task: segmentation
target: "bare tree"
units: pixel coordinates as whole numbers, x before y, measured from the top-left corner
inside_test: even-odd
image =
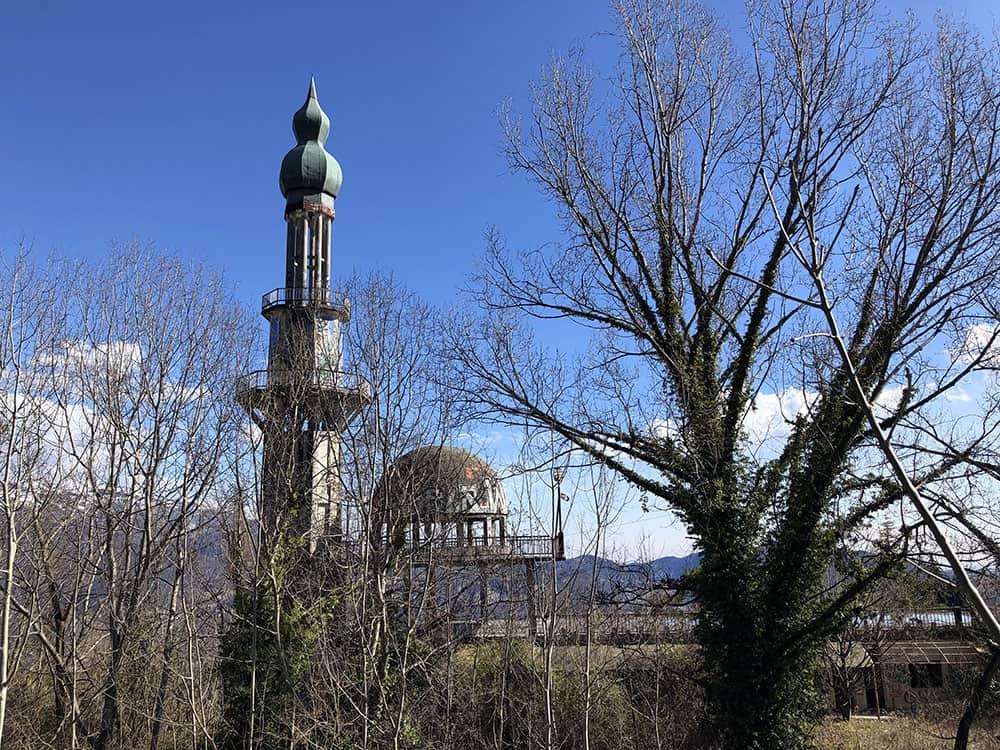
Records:
[[[417,655],[417,634],[432,625],[436,595],[448,578],[447,567],[436,568],[433,534],[421,534],[432,524],[420,502],[422,491],[441,469],[432,461],[423,467],[429,476],[419,476],[399,468],[399,458],[419,448],[445,446],[453,432],[448,396],[442,391],[437,342],[440,336],[441,314],[389,276],[377,274],[349,280],[345,285],[352,303],[352,321],[345,337],[345,355],[349,368],[362,374],[372,385],[372,403],[345,437],[345,494],[353,514],[351,538],[359,543],[360,574],[350,592],[350,618],[361,639],[360,669],[364,693],[365,742],[400,747],[416,707],[409,693],[410,676],[426,669],[427,653]]]
[[[337,367],[360,377],[371,398],[354,420],[344,424],[338,447],[316,481],[335,484],[338,501],[325,534],[317,538],[314,551],[303,547],[303,531],[312,521],[293,516],[313,510],[296,506],[293,446],[281,444],[264,454],[273,464],[247,466],[240,506],[242,539],[232,556],[238,594],[223,661],[228,691],[248,693],[228,707],[227,724],[250,723],[224,740],[225,747],[247,744],[264,747],[298,744],[321,747],[335,741],[362,747],[398,746],[411,742],[420,703],[412,698],[409,685],[415,673],[426,679],[428,642],[416,637],[431,626],[435,589],[446,576],[431,573],[433,556],[419,534],[424,522],[412,492],[384,489],[398,459],[415,448],[443,445],[449,432],[447,400],[436,384],[438,313],[388,276],[377,274],[347,280],[335,296],[348,300],[337,346],[344,349]],[[276,495],[289,503],[269,510],[257,490],[266,476],[288,486]],[[284,410],[292,422],[308,398],[307,390],[283,388]],[[265,437],[273,445],[282,438],[262,421]],[[414,484],[419,478],[406,476],[403,481]]]
[[[29,486],[35,508],[31,554],[25,559],[41,603],[34,633],[50,672],[59,735],[68,747],[115,748],[124,729],[129,745],[157,747],[168,723],[168,705],[181,669],[177,657],[204,634],[181,622],[181,613],[190,614],[193,598],[186,590],[192,571],[212,568],[197,542],[216,534],[215,518],[227,479],[224,472],[238,422],[231,396],[232,377],[253,345],[247,315],[233,300],[221,278],[139,243],[117,248],[102,264],[74,264],[74,274],[55,273],[63,264],[47,269],[51,278],[73,278],[60,289],[60,337],[32,350],[31,376],[46,384],[47,436],[53,456],[49,470]],[[189,658],[186,679],[195,678]]]
[[[886,143],[871,143],[853,152],[860,165],[851,201],[826,217],[818,204],[805,206],[801,225],[789,226],[780,220],[778,204],[768,186],[772,207],[792,256],[805,271],[812,287],[805,302],[818,316],[839,357],[849,393],[861,410],[894,482],[941,553],[963,598],[976,614],[995,653],[982,676],[987,686],[1000,663],[1000,622],[979,591],[932,504],[936,497],[939,508],[991,554],[998,550],[995,540],[948,499],[955,487],[971,481],[976,485],[995,484],[997,414],[994,379],[986,380],[990,399],[981,401],[978,424],[968,429],[932,411],[955,387],[968,384],[978,373],[994,370],[998,320],[995,280],[1000,237],[994,216],[1000,203],[1000,119],[1000,59],[996,47],[990,48],[955,22],[940,19],[921,91],[906,92],[882,114],[893,137]],[[873,347],[861,347],[867,325],[879,326],[885,332],[875,342],[894,359],[883,357],[903,386],[900,401],[880,411],[868,367]],[[872,321],[854,326],[854,310],[842,267],[866,251],[870,258],[877,247],[877,260],[871,269],[859,320],[865,321],[865,307],[876,306],[890,323]],[[957,747],[965,746],[974,710],[962,720]],[[981,702],[980,688],[969,707]]]
[[[37,352],[47,350],[60,335],[54,285],[32,262],[28,248],[21,246],[13,256],[0,255],[0,278],[4,279],[0,294],[4,300],[0,339],[0,517],[3,527],[2,607],[0,611],[0,746],[3,742],[11,683],[28,646],[38,607],[38,593],[26,562],[30,549],[22,550],[22,544],[30,545],[31,527],[43,511],[41,499],[33,496],[32,489],[38,479],[52,469],[47,462],[51,457],[45,445],[52,432],[47,421],[45,384],[33,373],[32,362]]]
[[[587,750],[591,748],[591,719],[596,697],[600,695],[602,684],[609,679],[602,669],[595,668],[594,659],[595,626],[598,616],[597,598],[599,592],[601,568],[608,555],[608,533],[622,513],[626,504],[635,499],[620,487],[611,473],[598,464],[589,466],[583,471],[585,486],[577,486],[574,495],[589,497],[593,504],[588,514],[593,525],[589,536],[582,534],[584,551],[591,554],[584,613],[585,626],[584,637],[584,657],[582,673],[584,706],[583,711],[583,747]]]
[[[1000,531],[997,527],[998,511],[996,507],[995,483],[997,478],[996,465],[981,455],[969,457],[973,466],[966,481],[952,484],[941,492],[939,488],[931,488],[927,495],[937,521],[941,524],[949,538],[962,543],[958,551],[964,565],[988,602],[996,603],[1000,589]],[[964,750],[968,745],[972,727],[989,701],[989,696],[996,693],[996,682],[1000,668],[1000,650],[994,641],[991,653],[968,699],[956,732],[955,750]],[[932,541],[921,550],[920,556],[933,566],[942,564],[942,553]]]
[[[879,443],[866,406],[879,403],[883,430],[929,411],[975,365],[935,362],[924,347],[964,335],[970,325],[986,320],[1000,234],[994,218],[998,192],[995,54],[958,25],[943,21],[936,36],[924,38],[910,24],[883,24],[877,7],[864,0],[779,0],[749,8],[749,49],[743,54],[710,14],[695,3],[634,1],[619,6],[622,63],[613,81],[599,85],[578,55],[552,64],[527,122],[505,120],[509,160],[557,204],[567,237],[555,256],[544,249],[511,255],[494,234],[479,293],[486,314],[459,335],[480,345],[457,350],[465,381],[456,386],[506,423],[542,425],[591,454],[683,520],[702,558],[692,582],[700,609],[698,635],[705,663],[704,745],[723,748],[798,747],[810,714],[808,671],[819,646],[839,625],[853,600],[893,566],[894,550],[848,585],[828,589],[826,573],[839,545],[905,493],[891,469],[877,459]],[[749,447],[743,424],[758,400],[798,395],[783,442],[764,452]],[[530,334],[531,318],[563,320],[593,332],[592,344],[575,365],[570,357],[554,360]],[[840,357],[827,336],[815,286],[795,253],[820,253],[850,359]],[[941,481],[955,466],[930,450],[924,456],[917,482]]]

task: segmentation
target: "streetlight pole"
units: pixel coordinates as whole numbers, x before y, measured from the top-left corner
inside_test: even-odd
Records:
[[[557,602],[558,586],[556,561],[563,558],[563,543],[561,501],[561,483],[565,475],[565,470],[561,467],[554,467],[551,472],[552,508],[553,527],[550,565],[548,613],[544,657],[545,680],[546,732],[546,750],[553,750],[555,734],[555,717],[552,699],[552,677],[553,673],[552,659],[557,620]]]
[[[557,557],[562,557],[564,552],[564,539],[562,517],[562,502],[561,483],[565,475],[565,470],[561,467],[557,467],[552,469],[552,511],[554,522],[552,538],[553,538],[553,560]]]

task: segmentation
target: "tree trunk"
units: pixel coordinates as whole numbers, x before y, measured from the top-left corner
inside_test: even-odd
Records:
[[[843,670],[833,666],[833,687],[835,706],[837,711],[843,720],[847,721],[851,719],[853,709],[851,697],[851,690],[849,681],[845,676]]]
[[[956,750],[967,750],[970,732],[980,710],[1000,667],[1000,648],[994,648],[990,660],[981,675],[970,697],[958,726],[954,748]]]
[[[117,730],[119,717],[119,680],[124,653],[124,638],[113,628],[110,635],[111,641],[111,662],[108,676],[105,684],[103,705],[99,732],[93,743],[93,750],[107,750],[111,745],[112,740]]]
[[[161,729],[169,675],[169,666],[174,650],[173,629],[178,607],[178,597],[184,562],[182,557],[178,562],[171,588],[170,600],[164,634],[164,640],[161,657],[162,661],[153,711],[150,742],[150,750],[157,750]]]
[[[705,747],[715,750],[793,750],[804,746],[803,718],[812,688],[810,656],[783,644],[783,629],[776,625],[773,617],[760,614],[764,607],[756,588],[756,563],[727,551],[705,550],[699,571],[696,595],[701,608],[697,625],[697,638],[707,671],[705,712],[700,733]]]

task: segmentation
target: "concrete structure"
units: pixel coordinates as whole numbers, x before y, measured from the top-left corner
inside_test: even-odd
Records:
[[[480,617],[487,618],[490,605],[489,566],[501,563],[524,565],[527,612],[533,638],[537,627],[537,603],[536,562],[563,560],[565,556],[561,516],[560,471],[553,472],[553,529],[551,534],[510,534],[508,528],[508,504],[502,485],[493,469],[482,459],[466,450],[446,445],[420,447],[400,457],[388,468],[375,489],[373,501],[387,511],[383,516],[388,521],[374,532],[374,545],[385,545],[397,553],[406,554],[414,565],[430,568],[434,566],[477,566],[479,571]]]
[[[358,543],[390,544],[413,554],[417,564],[430,565],[435,561],[457,565],[520,561],[528,567],[529,587],[533,589],[534,560],[563,559],[562,511],[554,509],[554,532],[542,535],[509,535],[507,500],[495,472],[483,461],[469,452],[446,446],[424,447],[401,457],[386,473],[370,501],[381,505],[389,522],[367,533],[376,538],[348,538],[342,523],[341,447],[344,430],[372,398],[371,386],[361,377],[342,371],[341,327],[350,320],[349,302],[331,292],[333,206],[342,184],[342,167],[325,149],[331,123],[318,101],[313,81],[305,102],[292,118],[296,144],[282,160],[278,183],[286,202],[284,214],[287,227],[284,285],[263,295],[262,314],[271,324],[267,368],[244,376],[237,384],[237,398],[264,433],[262,495],[264,522],[270,530],[308,537],[310,552],[327,542],[337,542],[339,552],[359,551]],[[560,472],[553,472],[553,509],[561,508]]]
[[[386,515],[393,520],[378,531],[380,537],[398,548],[411,550],[418,562],[466,564],[564,559],[561,514],[556,513],[556,525],[553,534],[533,535],[510,534],[508,528],[508,504],[502,485],[493,469],[482,459],[466,450],[446,445],[422,447],[403,455],[390,466],[376,488],[374,501],[393,511]],[[561,506],[561,498],[556,498],[557,506]]]
[[[265,524],[308,536],[310,550],[314,552],[323,540],[340,537],[340,456],[343,431],[371,399],[371,388],[361,377],[341,371],[341,328],[350,318],[349,300],[337,298],[329,288],[332,263],[332,227],[335,201],[343,180],[339,164],[325,149],[330,120],[319,105],[313,81],[304,104],[293,116],[293,130],[297,143],[282,160],[279,182],[286,203],[284,215],[287,226],[284,285],[263,295],[262,312],[270,326],[267,370],[250,373],[237,383],[237,398],[265,434],[262,493]]]

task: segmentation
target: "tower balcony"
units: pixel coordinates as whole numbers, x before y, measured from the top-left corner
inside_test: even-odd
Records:
[[[312,309],[339,317],[342,321],[346,321],[350,315],[350,304],[346,296],[328,288],[296,287],[275,288],[262,296],[261,311],[262,315],[269,320],[280,308],[291,307]]]
[[[320,414],[327,424],[345,426],[365,406],[372,401],[372,389],[370,381],[355,373],[318,369],[308,371],[286,370],[257,370],[239,377],[236,382],[236,400],[257,419],[286,413],[297,405],[307,411]]]

